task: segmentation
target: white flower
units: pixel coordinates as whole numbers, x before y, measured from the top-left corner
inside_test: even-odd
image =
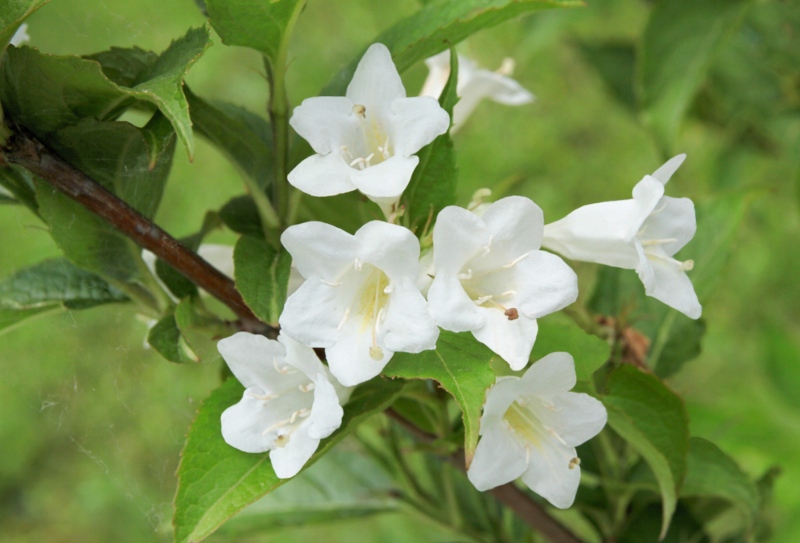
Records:
[[[682,154],[669,160],[652,175],[647,175],[633,188],[633,199],[599,203],[583,206],[557,222],[545,226],[543,246],[574,260],[588,261],[626,269],[635,269],[644,284],[646,293],[692,318],[700,318],[702,309],[690,280],[685,272],[693,268],[693,261],[680,262],[672,256],[689,242],[695,234],[696,224],[694,205],[688,198],[673,198],[664,196],[664,186],[686,157]]]
[[[415,353],[434,348],[439,331],[428,314],[426,301],[415,284],[419,271],[419,241],[407,228],[373,220],[351,235],[326,223],[310,222],[290,227],[282,234],[281,241],[292,256],[299,272],[306,280],[298,290],[288,298],[280,319],[283,332],[310,347],[324,347],[331,372],[344,385],[353,386],[378,375],[396,351]]]
[[[233,258],[234,247],[229,245],[215,244],[201,244],[196,251],[198,255],[230,279],[234,279],[234,256]],[[150,272],[156,281],[168,295],[173,302],[177,303],[179,300],[162,281],[156,271],[156,264],[157,258],[155,254],[147,249],[143,249],[141,253],[141,257]],[[201,292],[205,293],[205,291],[201,289]]]
[[[568,392],[576,383],[573,357],[567,353],[553,353],[536,362],[522,377],[500,377],[488,393],[480,425],[481,438],[467,473],[469,479],[478,490],[484,491],[520,478],[529,488],[560,509],[572,506],[580,480],[580,463],[575,448],[600,432],[607,420],[606,410],[599,401],[586,394]]]
[[[16,47],[21,45],[30,41],[30,37],[27,32],[28,27],[28,23],[23,23],[18,29],[11,39],[10,44]]]
[[[527,364],[538,330],[536,319],[566,306],[575,301],[578,293],[576,275],[558,256],[539,250],[543,226],[542,210],[528,198],[512,196],[500,200],[487,207],[481,216],[455,206],[445,208],[438,216],[433,235],[435,277],[428,292],[429,309],[437,324],[447,330],[458,332],[471,331],[475,337],[505,359],[513,370],[520,370]]]
[[[341,405],[348,399],[350,391],[329,378],[328,371],[312,350],[283,335],[276,341],[257,335],[241,332],[219,341],[218,348],[233,373],[246,389],[240,402],[226,409],[221,416],[222,434],[226,443],[244,452],[255,453],[270,451],[270,460],[277,476],[288,479],[298,473],[316,450],[321,439],[329,436],[341,425],[343,413]]]
[[[476,63],[458,54],[458,78],[456,90],[460,99],[453,110],[453,125],[451,133],[460,128],[481,100],[487,98],[502,104],[514,106],[523,105],[533,101],[535,96],[510,77],[513,71],[514,65],[513,59],[505,58],[500,68],[495,72],[480,68]],[[445,86],[450,74],[450,50],[428,58],[425,62],[429,69],[429,74],[420,93],[424,96],[439,97]]]
[[[426,97],[408,97],[387,48],[381,44],[373,44],[363,56],[347,89],[345,97],[316,97],[307,99],[295,109],[290,123],[300,136],[307,140],[316,153],[299,164],[288,176],[289,183],[312,196],[328,196],[347,192],[357,189],[381,206],[387,214],[407,186],[419,159],[412,155],[448,129],[450,118],[434,98]]]

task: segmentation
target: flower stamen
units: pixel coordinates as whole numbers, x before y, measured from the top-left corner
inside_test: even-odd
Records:
[[[529,251],[518,257],[511,262],[507,264],[502,266],[502,268],[506,269],[510,269],[511,268],[521,261],[528,257],[531,253],[530,251]]]

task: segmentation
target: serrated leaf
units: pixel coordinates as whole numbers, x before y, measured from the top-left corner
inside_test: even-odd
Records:
[[[276,325],[285,304],[291,264],[291,255],[285,250],[278,251],[266,241],[248,236],[241,236],[235,247],[234,254],[236,287],[245,302],[259,319],[268,324]]]
[[[708,497],[722,499],[729,502],[739,509],[745,515],[747,526],[752,528],[759,508],[759,502],[758,491],[755,485],[734,461],[714,444],[702,438],[692,437],[689,443],[689,452],[686,477],[681,492],[681,497]]]
[[[405,207],[406,222],[409,228],[420,236],[424,234],[423,230],[426,224],[432,225],[439,212],[446,206],[454,204],[456,200],[457,174],[456,160],[452,141],[448,131],[438,137],[418,153],[420,160],[404,193],[402,200]],[[458,55],[451,48],[450,63],[450,75],[439,99],[440,105],[451,117],[451,125],[453,108],[458,101],[458,96],[456,90],[458,78]]]
[[[161,318],[150,330],[147,337],[148,344],[168,361],[176,363],[198,362],[199,358],[188,345],[182,336],[176,322],[174,314],[170,314]]]
[[[481,411],[484,403],[486,392],[495,382],[495,375],[490,365],[496,355],[487,347],[479,342],[469,333],[456,334],[442,330],[435,349],[415,354],[407,353],[395,353],[383,373],[390,377],[399,377],[407,379],[432,379],[436,381],[453,396],[461,409],[465,430],[465,454],[468,466],[474,453],[478,441]]]
[[[607,393],[602,399],[608,411],[608,425],[631,445],[645,460],[655,475],[663,500],[661,536],[665,535],[676,506],[678,493],[686,473],[689,444],[688,418],[683,401],[653,375],[647,374],[630,365],[623,365],[613,371],[608,378]]]
[[[665,154],[671,154],[676,141],[680,124],[695,94],[705,78],[713,56],[739,23],[744,9],[749,4],[749,0],[707,0],[700,2],[692,0],[663,0],[654,7],[639,45],[637,77],[642,117],[644,122],[649,126]]]
[[[588,334],[562,313],[555,313],[537,320],[539,329],[531,356],[535,361],[553,352],[568,352],[573,356],[578,380],[589,380],[595,371],[609,359],[610,353],[610,347],[607,342],[595,336]]]
[[[428,3],[414,14],[400,21],[379,35],[372,41],[386,45],[390,50],[397,69],[401,73],[417,62],[448,49],[481,29],[488,28],[520,15],[545,9],[582,6],[584,2],[577,0],[436,0]],[[348,65],[342,69],[323,91],[323,95],[343,95],[361,57],[361,54]]]
[[[0,55],[2,55],[2,51],[10,41],[23,21],[31,14],[50,1],[48,0],[0,0]]]
[[[238,106],[221,102],[211,102],[201,99],[186,88],[185,92],[195,130],[218,148],[237,169],[242,176],[249,178],[260,188],[267,187],[274,175],[274,171],[271,129],[266,120]]]
[[[100,63],[102,71],[108,79],[120,86],[133,87],[142,73],[153,65],[159,57],[156,53],[144,50],[138,47],[127,48],[111,47],[109,50],[85,56],[83,58],[96,61]]]
[[[281,51],[286,45],[291,28],[300,12],[305,5],[305,0],[274,0],[269,2],[261,0],[206,0],[206,7],[211,23],[225,44],[252,48],[263,53],[274,63]]]
[[[175,500],[175,514],[173,519],[176,543],[197,543],[209,535],[228,519],[244,507],[288,481],[276,478],[267,454],[247,454],[227,445],[222,439],[220,417],[223,411],[240,400],[244,389],[235,379],[229,379],[203,402],[189,432],[178,470],[178,488]],[[306,465],[306,469],[327,452],[356,426],[371,415],[388,407],[404,388],[402,383],[377,378],[360,386],[355,390],[346,406],[341,427],[332,435],[321,442],[319,448]]]

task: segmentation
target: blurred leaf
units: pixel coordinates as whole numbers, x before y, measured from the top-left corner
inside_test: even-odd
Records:
[[[23,21],[31,14],[46,4],[50,0],[0,0],[0,56],[2,56],[2,51],[8,44]]]
[[[711,539],[703,532],[703,527],[687,508],[679,504],[666,535],[660,534],[659,524],[661,523],[660,507],[655,503],[644,507],[633,514],[623,533],[619,536],[618,543],[652,543],[658,541],[662,543],[710,543]]]
[[[654,7],[639,45],[637,78],[642,116],[644,122],[652,131],[664,154],[671,155],[677,138],[680,124],[695,94],[705,78],[713,55],[735,29],[749,0],[661,0]]]
[[[175,323],[183,341],[197,360],[209,363],[215,362],[221,358],[216,345],[220,338],[229,336],[232,332],[231,327],[217,317],[211,315],[205,308],[201,300],[195,296],[188,296],[180,301],[174,311]]]
[[[395,353],[383,373],[390,377],[399,377],[407,379],[433,379],[452,395],[461,408],[465,430],[465,455],[469,466],[478,441],[480,416],[485,399],[486,391],[495,383],[495,375],[489,364],[496,355],[468,333],[457,334],[442,330],[437,343],[436,349],[414,354],[406,353]]]
[[[607,393],[602,400],[608,410],[608,425],[631,445],[647,462],[656,478],[663,500],[663,508],[661,536],[666,533],[677,504],[677,494],[686,473],[689,442],[688,419],[683,401],[654,376],[643,372],[630,365],[623,365],[614,370],[608,378]]]
[[[746,515],[748,527],[752,527],[759,508],[758,492],[755,485],[734,461],[714,444],[702,438],[692,437],[689,443],[689,452],[686,477],[680,493],[681,497],[707,497],[718,498],[728,501],[738,508]]]
[[[23,168],[10,167],[0,167],[0,185],[13,195],[17,203],[20,203],[26,206],[38,216],[38,205],[35,198],[35,191],[32,174]]]
[[[671,325],[669,336],[664,344],[657,361],[651,361],[654,370],[659,377],[666,378],[678,372],[685,363],[699,356],[702,350],[701,344],[706,328],[706,323],[704,319],[693,320],[675,312],[675,323]]]
[[[244,507],[288,481],[279,479],[274,473],[267,454],[247,454],[228,445],[222,440],[220,417],[223,411],[240,400],[244,389],[235,379],[229,379],[202,404],[189,432],[178,470],[178,487],[175,503],[174,525],[176,543],[200,542],[229,518]],[[356,426],[373,414],[387,408],[402,391],[403,383],[376,378],[356,388],[346,406],[341,427],[331,436],[323,440],[316,452],[306,465],[305,470],[327,452]]]
[[[438,214],[444,207],[454,204],[456,200],[457,170],[453,144],[448,131],[438,137],[418,153],[419,162],[403,195],[402,201],[405,206],[406,221],[410,229],[420,236],[428,232],[422,232],[425,226],[433,223]],[[450,74],[439,100],[441,107],[452,117],[453,108],[459,99],[456,90],[458,78],[458,56],[451,47],[450,64]]]
[[[259,319],[268,324],[276,325],[285,303],[292,259],[288,252],[282,249],[278,251],[266,241],[248,236],[242,236],[237,243],[234,252],[236,287],[247,305]]]
[[[210,28],[205,27],[190,29],[184,37],[176,40],[159,56],[151,56],[139,49],[116,49],[92,56],[92,60],[71,56],[45,55],[30,47],[10,48],[3,63],[0,84],[0,98],[4,111],[12,118],[46,141],[49,133],[77,124],[82,119],[105,121],[114,119],[137,100],[149,102],[157,106],[170,121],[192,159],[194,149],[188,106],[182,87],[185,74],[210,45]],[[110,75],[106,75],[100,64],[103,60],[110,63],[106,69]],[[130,81],[132,86],[121,85]]]
[[[575,7],[585,5],[579,0],[432,0],[412,15],[400,21],[376,37],[373,41],[386,45],[392,53],[394,62],[399,72],[403,72],[414,64],[454,46],[461,41],[480,30],[494,26],[519,15],[536,11],[561,7]],[[342,69],[326,87],[321,94],[326,95],[343,95],[361,58],[361,54],[348,65]]]
[[[286,47],[289,36],[296,20],[305,5],[306,0],[283,0],[266,2],[262,0],[206,0],[206,7],[211,23],[226,45],[245,46],[261,52],[268,57],[273,64]],[[285,69],[282,65],[277,69]]]
[[[28,319],[59,308],[56,304],[28,309],[22,309],[8,308],[0,302],[0,334],[7,332],[16,325]]]
[[[194,362],[199,362],[199,358],[186,342],[182,336],[177,324],[174,314],[169,314],[159,320],[150,330],[147,337],[148,344],[168,361],[177,363]]]
[[[257,186],[263,188],[268,185],[273,176],[272,137],[270,127],[266,120],[240,107],[221,102],[208,102],[198,97],[186,87],[185,92],[189,104],[191,116],[195,130],[218,148],[237,169],[242,176],[250,178]]]
[[[631,112],[637,111],[637,105],[634,80],[636,55],[635,46],[631,43],[617,43],[613,42],[599,43],[579,42],[578,46],[584,58],[596,71],[610,91],[612,96],[623,106]]]
[[[780,395],[782,399],[795,408],[800,408],[800,371],[800,346],[782,326],[770,326],[762,335],[761,343],[766,353],[766,368],[767,374],[774,388]]]
[[[610,353],[610,347],[607,342],[595,336],[588,334],[570,319],[563,314],[558,312],[537,320],[539,329],[536,341],[534,345],[531,357],[536,361],[553,352],[569,352],[575,360],[575,368],[578,380],[589,380],[595,371],[609,359]]]
[[[257,207],[255,203],[250,195],[243,195],[232,198],[219,210],[219,217],[226,226],[235,232],[253,237],[263,238],[264,233]]]
[[[384,216],[379,207],[357,191],[350,192],[324,198],[310,197],[306,195],[302,195],[300,211],[298,217],[299,221],[312,220],[320,220],[352,234],[367,222],[374,220],[383,220]]]

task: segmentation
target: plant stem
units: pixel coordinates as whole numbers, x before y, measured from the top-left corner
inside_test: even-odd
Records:
[[[270,327],[259,321],[244,302],[231,280],[122,200],[61,158],[54,152],[33,137],[21,130],[15,130],[0,153],[7,162],[16,164],[30,171],[113,226],[140,246],[151,251],[182,274],[225,304],[238,316],[240,329],[262,333],[270,332]]]

